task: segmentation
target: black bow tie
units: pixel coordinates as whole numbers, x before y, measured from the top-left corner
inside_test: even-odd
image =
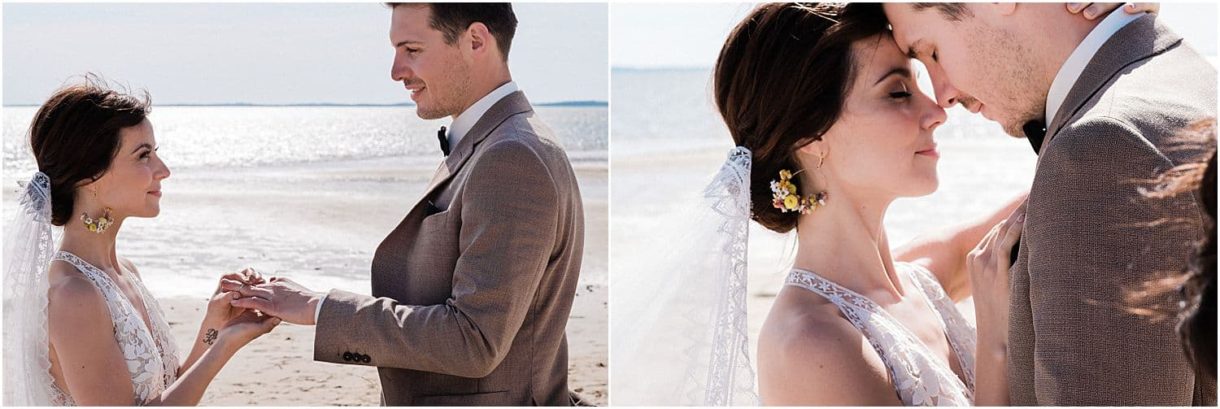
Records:
[[[450,153],[450,145],[446,134],[447,132],[447,128],[443,126],[438,130],[438,138],[440,145],[441,150],[446,158]]]
[[[1030,143],[1035,153],[1038,154],[1044,139],[1047,132],[1046,125],[1040,121],[1032,120],[1023,125],[1022,129],[1026,137]]]

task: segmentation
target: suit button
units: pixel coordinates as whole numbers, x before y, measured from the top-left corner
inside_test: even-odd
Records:
[[[371,361],[371,356],[367,355],[363,355],[362,360],[363,363],[370,363]]]
[[[343,357],[344,361],[349,361],[349,362],[353,360],[353,354],[350,352],[344,352]]]

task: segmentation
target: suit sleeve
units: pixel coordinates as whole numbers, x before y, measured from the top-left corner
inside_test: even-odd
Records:
[[[420,306],[400,304],[393,299],[373,297],[335,290],[329,293],[320,313],[315,341],[315,360],[345,364],[343,354],[353,348],[369,351],[356,364],[409,369],[476,378],[489,375],[504,358],[527,315],[556,241],[559,214],[557,188],[543,160],[524,142],[498,141],[468,165],[473,167],[467,183],[461,194],[460,254],[453,275],[452,295],[444,304]]]
[[[1176,291],[1146,292],[1156,279],[1184,271],[1191,243],[1199,235],[1199,211],[1189,195],[1172,199],[1146,199],[1138,189],[1174,164],[1129,126],[1113,118],[1087,120],[1061,132],[1040,161],[1039,177],[1031,193],[1024,239],[1028,253],[1028,293],[1033,332],[1033,382],[1038,405],[1190,405],[1194,381],[1176,333],[1174,316],[1179,298]]]

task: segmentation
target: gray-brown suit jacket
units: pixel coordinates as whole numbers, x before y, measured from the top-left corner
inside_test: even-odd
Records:
[[[314,360],[378,367],[385,405],[570,405],[565,329],[575,294],[583,247],[583,209],[577,181],[566,155],[521,92],[514,92],[493,105],[456,145],[417,204],[378,247],[371,268],[372,297],[333,289],[323,303],[316,327]]]
[[[1150,185],[1141,182],[1177,165],[1205,160],[1201,148],[1181,149],[1172,137],[1193,121],[1216,115],[1216,70],[1153,16],[1140,17],[1113,35],[1090,62],[1047,129],[1028,202],[1027,215],[1017,263],[1012,267],[1009,362],[1012,405],[1164,405],[1215,404],[1215,385],[1197,384],[1175,330],[1178,295],[1176,291],[1141,300],[1137,293],[1157,277],[1186,270],[1191,242],[1201,237],[1202,212],[1193,196],[1156,200],[1144,198],[1137,188]],[[1171,311],[1170,316],[1158,321],[1132,309]]]

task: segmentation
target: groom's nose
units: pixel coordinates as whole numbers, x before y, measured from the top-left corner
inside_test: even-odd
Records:
[[[935,64],[929,64],[924,66],[926,66],[931,79],[936,100],[938,105],[945,109],[949,109],[961,101],[962,97],[961,93],[949,80],[939,65]]]
[[[397,82],[401,82],[411,77],[413,73],[409,66],[397,55],[396,55],[391,67],[391,79]]]

